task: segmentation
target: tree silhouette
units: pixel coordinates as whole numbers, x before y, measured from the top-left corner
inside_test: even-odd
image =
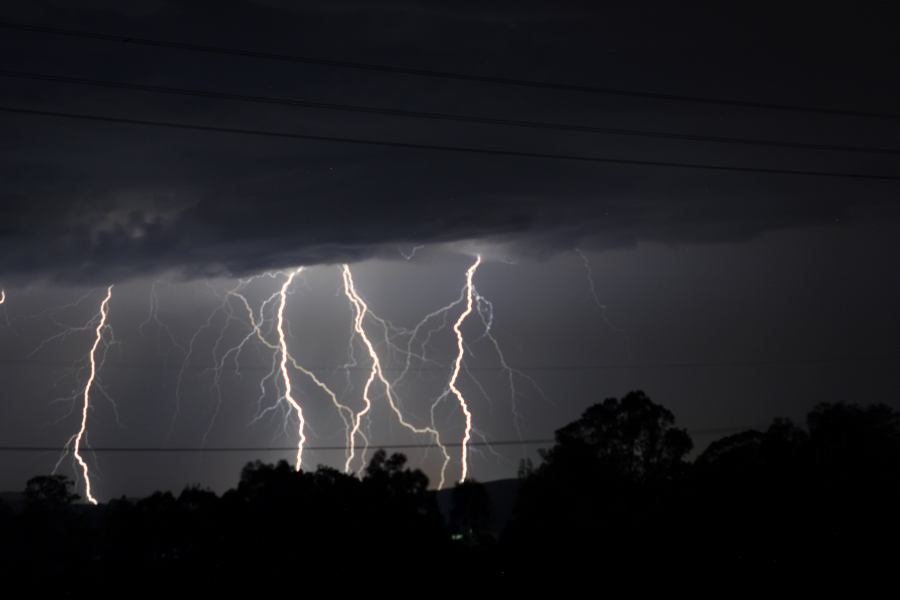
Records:
[[[28,479],[24,493],[26,504],[29,508],[57,508],[67,506],[79,499],[79,495],[73,492],[74,482],[63,475],[55,474],[56,475],[38,476]]]
[[[542,468],[552,469],[561,464],[564,469],[575,463],[583,467],[592,462],[598,468],[611,470],[623,477],[633,481],[648,481],[671,478],[680,472],[684,466],[684,458],[692,448],[692,442],[685,429],[674,428],[674,415],[667,409],[652,402],[643,391],[632,391],[620,400],[609,398],[588,408],[578,420],[556,431],[556,446],[542,454],[545,462]]]
[[[808,434],[788,420],[778,419],[764,432],[752,430],[728,436],[711,444],[695,461],[690,482],[685,486],[690,488],[690,501],[683,509],[685,528],[706,543],[695,552],[704,556],[709,563],[749,569],[771,569],[785,565],[803,553],[804,542],[801,530],[806,526],[813,500],[809,494]]]
[[[880,541],[900,537],[900,520],[896,508],[900,502],[900,413],[883,404],[864,406],[840,403],[817,405],[807,416],[807,432],[785,419],[776,419],[765,432],[750,431],[724,438],[711,444],[695,463],[691,479],[692,496],[688,520],[695,533],[708,541],[708,547],[699,549],[710,564],[756,571],[806,567],[820,569],[830,565],[837,569],[871,568],[897,556]]]
[[[810,440],[817,464],[835,477],[844,480],[855,480],[858,485],[864,479],[875,485],[896,485],[900,472],[900,413],[885,404],[862,406],[840,403],[817,405],[809,414],[807,418]]]
[[[620,398],[602,401],[556,432],[556,441],[536,467],[524,466],[514,488],[520,491],[512,520],[498,544],[490,537],[491,497],[498,498],[498,491],[471,480],[450,490],[449,529],[443,521],[424,472],[409,467],[405,455],[376,451],[361,477],[325,467],[297,472],[288,462],[246,464],[237,486],[221,496],[193,485],[176,494],[160,491],[140,500],[118,499],[94,508],[77,502],[71,481],[62,476],[34,477],[25,488],[25,510],[0,512],[0,564],[42,584],[50,572],[69,589],[92,590],[117,581],[116,590],[141,580],[142,592],[168,593],[184,580],[202,581],[203,593],[230,594],[237,580],[255,589],[269,577],[293,586],[316,580],[343,584],[349,574],[363,585],[393,577],[405,587],[430,586],[449,578],[468,586],[485,577],[497,582],[529,582],[540,576],[558,581],[595,580],[610,585],[665,579],[665,574],[727,575],[733,582],[799,573],[812,577],[842,573],[894,573],[900,532],[900,413],[886,405],[820,404],[809,413],[805,427],[778,418],[764,431],[745,431],[713,442],[692,464],[686,460],[692,442],[670,412],[638,391]],[[462,534],[464,543],[451,543],[451,532]]]
[[[400,453],[394,453],[388,457],[386,452],[381,449],[375,452],[365,471],[364,482],[372,486],[382,489],[392,496],[399,497],[406,495],[415,496],[422,496],[427,490],[429,481],[426,475],[420,470],[410,470],[405,468],[407,460],[406,456]]]
[[[670,538],[671,515],[667,512],[679,481],[687,469],[685,458],[693,445],[686,431],[675,427],[673,413],[654,403],[642,391],[632,391],[620,399],[610,398],[588,408],[579,419],[556,431],[556,445],[541,454],[544,460],[524,481],[512,520],[503,537],[512,561],[526,562],[529,555],[551,547],[564,548],[578,540],[592,546],[587,554],[560,553],[551,557],[547,563],[568,572],[589,568],[584,561],[601,559],[614,563],[648,545],[656,546],[655,552],[674,552],[678,541]]]
[[[373,455],[361,484],[367,507],[371,512],[366,524],[368,530],[374,538],[395,543],[399,539],[405,539],[414,544],[440,546],[438,540],[445,541],[448,537],[434,494],[428,491],[428,477],[420,470],[406,468],[407,459],[403,454],[395,453],[388,456],[384,450],[379,450]]]

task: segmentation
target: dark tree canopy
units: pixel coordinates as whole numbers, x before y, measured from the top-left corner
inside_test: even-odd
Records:
[[[900,520],[896,508],[900,503],[900,413],[885,405],[819,404],[807,415],[807,431],[787,420],[778,419],[764,432],[750,431],[726,437],[711,444],[695,462],[689,484],[694,500],[688,508],[689,518],[708,542],[710,560],[722,564],[743,564],[756,569],[786,569],[790,565],[831,565],[842,570],[865,564],[871,569],[897,554],[881,542],[900,536]]]
[[[66,506],[79,499],[79,495],[73,492],[74,482],[63,475],[56,474],[45,476],[37,476],[32,478],[26,483],[25,494],[26,503],[30,507],[59,507]]]
[[[634,391],[620,399],[610,398],[588,408],[579,419],[556,431],[556,444],[542,455],[545,461],[526,476],[519,495],[514,517],[504,537],[511,559],[526,562],[541,549],[566,546],[575,536],[590,546],[590,552],[566,557],[550,554],[547,565],[569,570],[587,569],[590,561],[614,561],[624,554],[641,552],[651,535],[658,546],[676,543],[665,534],[670,524],[665,509],[688,466],[684,459],[693,446],[685,430],[675,427],[674,414],[653,402],[642,391]]]
[[[693,447],[692,441],[685,430],[674,427],[674,415],[667,409],[651,401],[643,391],[632,391],[621,399],[609,398],[588,408],[577,421],[556,431],[556,446],[543,454],[545,469],[567,468],[572,461],[585,465],[592,462],[599,468],[610,470],[633,481],[656,480],[674,477],[683,467],[685,457]]]
[[[299,472],[286,462],[246,464],[236,487],[221,495],[194,485],[177,494],[159,491],[139,500],[118,499],[96,507],[76,502],[71,481],[61,476],[36,477],[27,482],[25,509],[0,511],[0,569],[12,564],[28,581],[43,581],[47,573],[59,573],[64,589],[95,590],[118,580],[120,590],[136,580],[161,595],[177,588],[180,581],[201,581],[202,593],[235,594],[234,585],[257,593],[260,583],[284,578],[286,585],[366,585],[400,576],[405,585],[421,590],[447,580],[471,589],[484,578],[507,587],[543,579],[564,583],[602,582],[603,587],[646,581],[666,582],[668,576],[726,577],[730,581],[760,581],[790,574],[811,578],[838,573],[894,574],[900,528],[900,413],[886,405],[820,404],[809,413],[805,427],[778,418],[764,431],[745,431],[713,442],[692,462],[687,460],[692,444],[685,430],[677,427],[672,413],[637,391],[620,398],[603,400],[556,433],[556,442],[535,468],[524,462],[520,481],[483,484],[468,480],[445,493],[446,523],[424,473],[408,467],[405,455],[375,451],[361,478],[325,467]],[[502,488],[518,494],[512,519],[498,541],[490,504],[502,507]]]
[[[384,450],[378,450],[373,455],[365,471],[364,482],[372,486],[380,487],[392,495],[399,497],[406,495],[421,497],[427,492],[429,480],[421,470],[411,470],[406,468],[407,459],[405,455],[397,453],[388,456]]]

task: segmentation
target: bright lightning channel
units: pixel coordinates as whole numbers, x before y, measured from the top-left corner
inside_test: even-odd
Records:
[[[274,354],[273,368],[260,382],[260,406],[265,395],[265,381],[274,377],[276,369],[280,372],[286,387],[290,384],[286,370],[288,362],[296,370],[308,378],[316,386],[328,396],[345,425],[345,439],[348,444],[348,452],[352,452],[353,448],[350,438],[350,431],[353,418],[353,411],[338,400],[337,394],[309,369],[304,366],[292,355],[283,339],[279,336],[279,343],[273,343],[264,336],[262,330],[265,320],[265,308],[269,303],[274,301],[276,297],[280,299],[278,307],[279,333],[283,335],[284,322],[283,311],[286,301],[286,293],[294,277],[302,272],[302,267],[291,273],[284,273],[290,280],[284,282],[281,289],[262,302],[258,316],[254,314],[249,302],[238,288],[229,291],[227,295],[237,298],[245,308],[251,329],[237,345],[226,352],[218,363],[217,372],[221,372],[229,355],[234,354],[234,363],[237,370],[240,354],[247,342],[254,337]],[[260,410],[259,418],[275,407]],[[287,360],[278,366],[277,362],[279,357]],[[298,452],[302,453],[302,448],[298,448]],[[362,436],[366,443],[367,438]],[[287,401],[287,397],[281,396]]]
[[[461,328],[464,321],[476,312],[485,330],[473,342],[487,338],[499,360],[501,369],[508,377],[513,420],[519,439],[523,438],[520,427],[521,416],[517,410],[517,393],[515,378],[523,378],[544,398],[544,393],[531,377],[509,365],[492,330],[494,320],[493,305],[479,293],[474,283],[474,276],[483,259],[476,255],[476,260],[466,272],[466,279],[458,297],[446,305],[429,313],[412,328],[399,327],[379,316],[366,306],[364,315],[380,325],[384,335],[382,341],[388,350],[405,357],[404,363],[398,375],[390,381],[393,398],[398,395],[396,391],[411,370],[413,359],[442,369],[443,363],[426,356],[426,350],[433,336],[450,325],[447,318],[458,306],[465,305],[464,312],[452,322],[457,351],[448,367],[450,374],[445,390],[435,398],[431,405],[431,429],[438,430],[436,410],[444,400],[453,397],[462,408],[466,423],[463,463],[464,479],[468,476],[468,443],[473,435],[482,436],[473,426],[469,404],[458,388],[457,382],[463,370],[486,399],[490,398],[482,385],[466,365],[466,356],[470,354],[469,348],[472,341],[466,341],[463,337]],[[357,330],[357,337],[362,324],[360,307],[356,307],[355,311],[359,324]],[[345,293],[353,305],[353,299],[345,280]],[[441,470],[442,484],[447,463],[444,453],[445,460]],[[438,325],[427,326],[436,320]],[[368,405],[362,413],[369,411]],[[398,338],[406,341],[397,343]],[[488,444],[488,450],[494,452]]]
[[[301,470],[304,445],[306,440],[304,431],[305,421],[301,405],[293,398],[290,375],[287,367],[289,356],[284,331],[284,313],[287,291],[297,274],[302,273],[302,266],[288,275],[280,290],[280,301],[277,316],[277,329],[280,346],[280,369],[284,385],[284,398],[291,406],[297,415],[298,421],[298,437],[295,467],[297,471]]]
[[[448,386],[456,398],[465,417],[466,426],[461,448],[461,472],[460,484],[466,480],[468,472],[468,444],[471,438],[472,422],[472,415],[463,395],[456,385],[464,356],[464,338],[460,328],[473,309],[473,282],[474,274],[481,262],[481,256],[477,255],[475,263],[466,271],[466,308],[459,316],[453,327],[457,340],[457,354]]]
[[[90,367],[90,372],[84,388],[80,429],[68,442],[74,441],[73,454],[81,468],[85,484],[85,491],[88,502],[94,505],[99,503],[93,495],[88,465],[80,453],[81,444],[87,430],[88,411],[90,407],[91,393],[96,377],[97,369],[96,353],[102,341],[103,332],[107,325],[108,312],[113,286],[109,286],[105,297],[100,306],[98,323],[95,332],[95,339],[89,355]]]
[[[255,339],[272,353],[271,369],[259,380],[259,410],[254,422],[283,405],[298,417],[299,424],[295,468],[300,471],[306,439],[306,421],[291,378],[290,367],[307,378],[329,397],[344,424],[346,448],[344,470],[349,473],[364,465],[369,444],[366,419],[373,409],[373,386],[382,385],[389,408],[401,425],[414,434],[431,436],[442,457],[438,487],[442,489],[446,480],[446,471],[451,458],[441,438],[435,411],[441,401],[453,397],[460,408],[465,424],[461,447],[461,481],[467,480],[469,469],[469,445],[473,436],[481,435],[473,425],[473,416],[469,403],[458,386],[463,370],[486,398],[487,393],[465,364],[472,340],[466,340],[461,327],[475,312],[484,328],[474,343],[486,337],[497,355],[501,368],[508,376],[515,425],[520,438],[515,377],[523,377],[543,395],[536,382],[508,364],[492,331],[494,319],[492,304],[478,292],[473,280],[482,261],[480,254],[466,271],[465,283],[456,299],[427,315],[411,329],[397,326],[375,314],[357,291],[350,266],[344,263],[340,269],[344,294],[351,307],[350,363],[343,365],[349,384],[350,370],[358,364],[354,356],[354,348],[358,342],[365,348],[371,362],[362,392],[362,406],[357,411],[340,401],[337,394],[292,355],[288,347],[286,334],[289,324],[284,313],[289,289],[303,270],[268,272],[242,280],[225,292],[222,302],[190,340],[176,387],[176,401],[179,397],[180,383],[198,337],[205,330],[212,328],[217,315],[224,315],[224,322],[213,347],[213,388],[220,397],[220,380],[228,363],[233,361],[235,374],[240,375],[240,357],[247,344]],[[404,413],[397,390],[410,371],[413,359],[442,369],[442,363],[425,355],[432,336],[452,325],[457,350],[447,367],[450,371],[444,391],[431,404],[431,419],[427,425],[416,426]],[[266,278],[283,278],[279,286],[255,310],[243,290],[254,281]],[[249,327],[238,343],[227,349],[221,347],[230,324],[243,321]],[[398,354],[404,359],[399,374],[390,380],[386,377],[383,360],[391,360],[391,351]],[[366,327],[368,321],[373,321],[389,353],[386,358],[381,356]],[[263,406],[269,382],[273,382],[278,393],[276,403]],[[243,308],[246,322],[231,307],[229,299],[237,299]],[[270,340],[265,325],[270,319],[276,322],[268,330],[278,335]],[[463,308],[454,320],[448,318],[458,306]],[[151,315],[148,321],[153,320],[154,302],[151,298]],[[290,422],[285,419],[285,432]]]
[[[440,438],[440,432],[435,428],[430,426],[418,427],[408,422],[404,417],[396,401],[393,387],[384,375],[379,357],[363,326],[366,315],[369,311],[368,306],[356,291],[351,271],[348,265],[344,263],[342,270],[345,294],[354,309],[354,330],[365,346],[371,359],[371,367],[369,376],[363,390],[363,396],[364,408],[357,413],[351,433],[351,438],[355,438],[360,428],[361,418],[370,410],[372,405],[371,398],[369,394],[372,383],[377,378],[383,386],[388,403],[401,425],[412,432],[421,435],[430,434],[443,457],[443,463],[441,468],[438,489],[442,488],[445,482],[445,473],[450,457]],[[350,454],[345,465],[345,470],[349,471],[354,455]]]
[[[252,423],[259,421],[266,415],[279,409],[283,404],[287,405],[288,411],[297,415],[299,422],[297,455],[295,465],[298,471],[302,466],[307,426],[301,403],[297,400],[293,383],[290,377],[289,366],[305,377],[326,394],[337,411],[345,426],[345,440],[348,446],[348,454],[353,452],[350,433],[354,416],[353,410],[340,402],[336,393],[311,370],[302,365],[288,348],[287,335],[290,325],[284,314],[289,290],[298,275],[304,272],[303,266],[290,271],[268,272],[238,281],[237,285],[226,291],[221,303],[192,337],[179,376],[179,383],[176,387],[176,401],[179,397],[180,383],[187,366],[187,361],[194,352],[195,342],[202,332],[213,327],[213,322],[217,314],[225,314],[225,321],[215,343],[213,350],[214,367],[207,369],[213,373],[213,389],[221,403],[221,380],[228,362],[233,362],[235,375],[241,375],[240,358],[247,345],[255,339],[272,353],[271,369],[259,380],[258,412]],[[269,279],[284,277],[278,288],[261,302],[257,310],[253,308],[243,290],[257,280],[265,278]],[[231,307],[230,301],[235,299],[244,308],[248,330],[236,344],[220,353],[219,348],[231,323],[242,321],[239,316]],[[275,402],[269,406],[262,406],[268,391],[267,383],[271,382],[283,382]],[[264,330],[268,319],[267,314],[269,306],[273,306],[276,340],[269,340]],[[204,436],[204,442],[214,423],[215,413]],[[367,445],[367,436],[360,432],[360,436]],[[290,422],[285,419],[285,431]]]

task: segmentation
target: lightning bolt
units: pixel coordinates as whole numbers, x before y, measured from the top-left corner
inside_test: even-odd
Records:
[[[353,330],[367,349],[371,362],[370,372],[363,390],[363,395],[364,408],[356,414],[350,436],[353,441],[360,430],[361,418],[371,410],[372,404],[370,393],[371,387],[376,377],[384,388],[384,392],[390,407],[400,424],[411,432],[420,435],[430,435],[443,456],[443,463],[440,471],[439,490],[444,486],[446,468],[450,458],[445,446],[441,442],[439,431],[435,427],[429,426],[418,427],[408,422],[397,404],[394,388],[384,375],[380,359],[372,342],[366,332],[364,325],[364,321],[369,310],[368,306],[356,291],[351,270],[345,263],[342,267],[342,274],[345,295],[353,307],[354,313]],[[345,464],[345,470],[349,472],[354,456],[352,450]]]
[[[200,336],[207,330],[215,330],[217,317],[225,316],[213,348],[213,366],[201,372],[212,373],[212,388],[218,399],[217,408],[222,400],[222,378],[231,363],[235,375],[241,375],[241,355],[250,343],[256,341],[272,353],[271,368],[259,380],[258,412],[251,422],[253,424],[282,407],[286,407],[289,413],[297,416],[299,422],[297,451],[295,467],[301,469],[308,424],[296,393],[290,370],[300,373],[327,396],[343,421],[348,454],[352,449],[350,433],[354,416],[353,410],[340,401],[337,394],[310,369],[301,364],[288,348],[287,339],[290,327],[285,311],[290,288],[304,269],[300,267],[290,271],[268,272],[238,281],[235,285],[225,291],[218,306],[211,312],[206,321],[193,335],[188,344],[176,387],[176,413],[173,417],[172,428],[177,417],[181,383]],[[283,278],[278,287],[254,309],[244,291],[254,282],[264,279]],[[224,349],[223,342],[229,329],[234,323],[244,323],[248,328],[233,346]],[[263,405],[270,390],[270,383],[276,387],[277,397],[273,404]],[[204,436],[204,442],[212,428],[218,407]],[[241,310],[234,309],[235,302],[242,307],[246,320],[241,318]],[[286,434],[290,420],[284,420]],[[360,432],[361,438],[367,442],[367,437]],[[269,339],[274,329],[275,339]],[[267,327],[273,320],[275,326]]]
[[[250,344],[258,343],[271,352],[271,366],[259,381],[258,411],[251,424],[274,412],[285,410],[284,430],[286,435],[297,436],[296,469],[301,470],[307,437],[312,431],[304,413],[307,403],[298,397],[298,375],[302,375],[328,397],[343,421],[346,447],[344,471],[350,473],[364,467],[368,448],[369,419],[382,392],[391,414],[401,426],[416,435],[428,436],[441,453],[438,489],[444,486],[451,457],[442,439],[437,409],[444,400],[454,399],[464,421],[461,449],[461,483],[469,477],[470,447],[473,437],[484,436],[474,427],[471,403],[459,387],[463,371],[489,403],[488,393],[465,363],[474,355],[470,346],[487,337],[503,371],[508,376],[514,422],[520,438],[515,379],[524,378],[541,391],[532,379],[509,365],[493,332],[494,307],[476,288],[474,279],[483,260],[478,254],[465,272],[464,284],[457,297],[447,304],[429,313],[411,328],[398,326],[374,313],[358,291],[349,264],[340,266],[341,285],[336,294],[343,293],[350,307],[349,361],[343,366],[348,382],[342,397],[353,390],[350,371],[359,368],[366,373],[361,392],[361,405],[351,408],[311,369],[301,364],[289,349],[290,323],[285,313],[290,290],[304,271],[302,267],[291,270],[268,272],[238,281],[221,292],[215,291],[220,303],[182,349],[184,358],[176,386],[176,412],[179,406],[180,384],[200,338],[207,329],[212,332],[212,366],[202,370],[200,375],[212,373],[212,389],[222,402],[222,378],[233,363],[234,375],[241,375],[241,355]],[[430,421],[423,422],[410,416],[402,404],[400,385],[413,369],[413,363],[426,364],[447,372],[443,390],[431,404]],[[455,351],[449,361],[438,360],[426,355],[435,336],[443,330],[452,330]],[[280,279],[277,287],[266,297],[252,303],[248,300],[250,284],[266,279]],[[150,313],[142,326],[155,324],[166,333],[157,317],[158,305],[154,285],[151,291]],[[474,339],[467,339],[462,327],[476,315],[484,330]],[[247,328],[227,348],[225,342],[233,333],[232,327],[242,324]],[[398,374],[390,380],[387,375],[387,365],[399,359]],[[360,347],[368,357],[367,363],[359,364],[356,354]],[[265,401],[274,388],[276,396],[274,403]],[[297,417],[296,434],[289,433],[295,421],[291,417]]]
[[[97,367],[96,353],[103,339],[103,332],[107,325],[108,312],[113,286],[109,286],[105,297],[100,306],[98,323],[95,332],[95,339],[89,355],[90,369],[89,376],[84,387],[80,428],[76,434],[70,439],[69,444],[74,441],[73,452],[75,458],[81,468],[84,479],[86,497],[91,504],[97,505],[99,501],[92,495],[92,488],[88,465],[80,453],[82,441],[86,434],[87,428],[88,413],[90,406],[92,388],[96,379]]]
[[[369,391],[378,371],[378,358],[365,333],[363,322],[368,308],[362,300],[357,296],[349,267],[345,263],[342,267],[342,278],[345,294],[354,309],[353,326],[353,331],[363,339],[369,349],[372,366],[362,392],[364,407],[354,417],[350,437],[350,449],[345,464],[345,472],[349,472],[355,455],[355,439],[360,430],[361,420],[371,409],[372,403],[369,395]],[[351,340],[351,353],[352,351],[352,338]]]
[[[246,298],[242,295],[241,291],[255,281],[264,277],[271,278],[277,277],[279,273],[266,273],[246,279],[239,279],[236,285],[224,292],[218,305],[208,316],[206,320],[194,333],[189,340],[177,378],[175,388],[175,408],[171,420],[167,440],[172,437],[181,409],[181,391],[185,375],[196,348],[198,340],[206,330],[214,330],[217,317],[223,315],[224,319],[212,349],[213,367],[201,370],[201,375],[212,372],[212,389],[215,393],[217,401],[209,424],[203,435],[204,444],[214,425],[222,402],[221,379],[228,356],[234,355],[235,374],[240,374],[239,356],[248,341],[256,335],[272,352],[277,352],[280,347],[265,339],[261,331],[266,307],[278,297],[278,292],[274,293],[261,304],[258,323]],[[246,308],[250,320],[251,330],[236,346],[228,349],[220,356],[220,347],[230,326],[234,323],[241,321],[234,311],[230,303],[233,297],[239,299]],[[259,401],[260,406],[266,393],[265,382],[275,377],[277,369],[277,354],[273,354],[273,368],[260,382],[261,395]],[[217,298],[221,295],[207,282],[207,286]],[[151,313],[153,304],[151,299]]]
[[[537,382],[526,374],[514,368],[508,363],[500,345],[492,330],[494,322],[494,311],[492,303],[479,293],[474,283],[474,276],[483,259],[476,255],[476,260],[467,271],[465,281],[458,297],[449,303],[427,314],[412,328],[399,327],[380,317],[367,306],[355,305],[355,331],[359,338],[362,325],[362,316],[378,323],[383,333],[383,343],[388,349],[404,358],[399,374],[390,383],[392,398],[398,396],[396,389],[412,370],[413,360],[440,368],[447,367],[450,372],[444,391],[435,398],[431,405],[431,429],[438,430],[436,410],[444,400],[453,397],[462,410],[465,421],[465,442],[463,446],[463,478],[468,477],[468,444],[473,435],[482,435],[473,428],[469,404],[459,389],[457,383],[463,369],[489,403],[490,398],[482,385],[466,365],[465,356],[471,353],[468,346],[486,337],[499,361],[500,370],[507,374],[514,425],[518,435],[522,440],[520,423],[521,417],[517,407],[518,390],[515,382],[518,377],[526,380],[541,397],[546,397]],[[456,345],[456,353],[451,363],[447,365],[426,356],[427,350],[433,336],[451,325],[447,319],[455,309],[465,303],[464,312],[452,321]],[[484,328],[480,336],[472,342],[465,341],[461,326],[476,310]],[[359,298],[345,274],[345,293],[353,306],[353,297]],[[447,462],[445,453],[441,473],[442,483]],[[366,415],[371,408],[368,404],[361,414]],[[364,400],[369,396],[364,389]],[[489,452],[494,450],[487,445]]]
[[[626,333],[610,321],[607,314],[607,306],[601,302],[597,292],[591,264],[586,254],[577,247],[574,251],[581,259],[584,267],[591,297],[597,307],[600,311],[602,319],[610,329],[620,334]]]
[[[403,258],[407,261],[409,261],[413,259],[418,251],[423,249],[426,247],[423,245],[416,245],[411,248],[409,252],[405,252],[402,247],[398,247],[398,251]]]
[[[460,484],[466,480],[468,472],[468,444],[471,438],[472,422],[472,415],[463,395],[456,385],[464,356],[465,341],[460,327],[473,310],[473,279],[476,271],[481,262],[481,256],[478,254],[475,261],[466,272],[466,286],[465,290],[466,302],[466,308],[459,316],[453,327],[457,340],[457,354],[448,386],[456,398],[465,417],[466,426],[461,448],[461,472]]]
[[[156,326],[158,333],[165,333],[172,345],[183,354],[187,351],[176,339],[171,330],[159,317],[159,297],[157,289],[161,281],[157,280],[152,283],[150,293],[150,304],[148,314],[145,320],[138,325],[139,334],[144,335],[147,327],[152,324]]]
[[[522,415],[519,413],[517,400],[519,395],[516,384],[517,377],[525,380],[537,393],[543,399],[547,401],[547,397],[540,385],[533,378],[523,371],[514,368],[509,364],[498,340],[492,330],[494,322],[494,308],[492,303],[478,292],[477,288],[473,287],[476,309],[484,327],[484,331],[476,342],[484,338],[490,342],[499,362],[501,372],[506,373],[510,392],[511,409],[513,416],[513,423],[519,439],[523,438],[521,430]],[[471,378],[481,387],[476,378]]]
[[[297,371],[304,375],[323,392],[327,395],[343,421],[345,426],[345,441],[348,445],[348,452],[353,451],[350,442],[350,433],[353,417],[353,411],[338,400],[337,394],[312,371],[301,364],[290,352],[283,338],[285,322],[283,315],[287,291],[295,276],[303,271],[302,267],[289,274],[280,291],[273,294],[261,304],[258,316],[254,314],[250,304],[237,288],[230,290],[228,294],[238,299],[245,308],[251,329],[238,345],[226,352],[219,363],[219,371],[224,368],[224,364],[230,354],[234,354],[235,370],[239,368],[238,363],[241,352],[248,341],[253,337],[275,353],[275,358],[282,358],[278,369],[285,384],[285,389],[289,389],[290,382],[287,367],[288,363]],[[272,343],[264,336],[262,329],[265,319],[265,307],[279,297],[277,320],[279,337],[279,344]],[[259,405],[265,396],[265,380],[274,377],[275,369],[273,365],[273,370],[261,380]],[[260,417],[268,411],[272,408],[260,411]],[[293,398],[283,398],[290,403]],[[302,446],[297,452],[302,455]]]
[[[280,346],[280,369],[284,385],[284,397],[296,413],[298,421],[298,437],[295,467],[297,471],[301,471],[303,450],[306,439],[304,431],[305,421],[302,408],[298,402],[293,398],[290,375],[287,367],[289,356],[284,331],[284,313],[287,291],[297,274],[303,271],[301,267],[289,273],[280,290],[280,301],[277,316],[277,329]]]

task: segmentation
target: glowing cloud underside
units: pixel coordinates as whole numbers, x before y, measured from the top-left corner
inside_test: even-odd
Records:
[[[112,286],[109,286],[105,297],[100,305],[99,318],[95,333],[95,339],[89,355],[90,369],[89,376],[86,382],[83,394],[80,428],[70,441],[74,441],[73,454],[81,469],[85,484],[85,492],[88,502],[94,505],[98,504],[97,499],[93,496],[90,475],[88,465],[80,453],[82,440],[86,436],[88,415],[91,399],[91,392],[97,375],[97,360],[96,355],[102,341],[104,329],[107,325],[109,303],[112,295]]]

